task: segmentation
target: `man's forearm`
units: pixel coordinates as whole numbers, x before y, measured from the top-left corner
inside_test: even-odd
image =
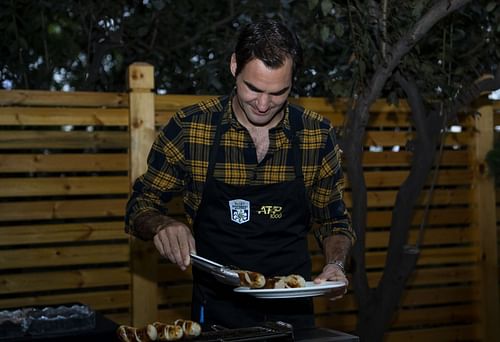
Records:
[[[167,226],[175,220],[156,211],[147,211],[140,214],[133,220],[133,224],[127,232],[143,240],[152,240],[158,231]]]
[[[323,249],[326,263],[333,263],[339,261],[345,264],[351,247],[351,239],[347,236],[343,234],[335,234],[324,238],[323,241]]]

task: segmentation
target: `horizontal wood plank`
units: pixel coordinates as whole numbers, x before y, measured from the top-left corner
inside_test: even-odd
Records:
[[[403,167],[409,167],[413,156],[413,153],[405,151],[392,152],[388,151],[376,152],[371,152],[367,151],[363,153],[363,167],[394,167],[398,166]],[[440,166],[467,166],[470,162],[469,158],[470,158],[468,151],[459,150],[455,151],[451,150],[444,150],[440,162]]]
[[[51,91],[29,90],[0,90],[0,105],[5,106],[21,105],[22,106],[56,106],[79,107],[128,107],[128,93],[82,92],[59,92]]]
[[[129,159],[127,154],[123,153],[79,153],[75,154],[65,153],[59,153],[57,154],[0,154],[0,173],[33,172],[55,172],[88,171],[102,172],[103,171],[127,171]]]
[[[115,286],[130,285],[130,272],[128,268],[124,267],[116,268],[78,269],[68,271],[66,270],[12,274],[4,274],[0,283],[0,294],[22,293],[29,292],[45,291],[66,290],[85,288]]]
[[[74,293],[38,295],[22,297],[5,298],[0,299],[0,308],[5,309],[22,307],[27,306],[54,306],[78,302],[89,306],[94,310],[104,310],[129,308],[131,303],[129,290],[123,290],[100,291],[88,292],[79,291]]]
[[[461,322],[465,324],[474,322],[478,323],[480,320],[477,303],[470,303],[472,304],[445,306],[420,308],[404,309],[398,310],[391,324],[391,328],[406,327],[413,327],[417,328],[421,326],[444,325]]]
[[[404,146],[411,140],[415,139],[415,131],[408,132],[398,131],[367,131],[365,135],[364,146],[380,146],[385,147],[400,146]],[[462,132],[460,133],[450,133],[446,134],[444,141],[445,146],[467,146],[471,144],[473,136],[472,132]]]
[[[468,204],[470,200],[471,191],[468,189],[459,188],[457,189],[434,189],[430,203],[432,205],[453,205]],[[393,209],[395,202],[398,191],[394,190],[387,190],[385,191],[371,191],[367,192],[367,203],[368,207],[389,207]],[[423,190],[417,200],[416,205],[426,205],[428,200],[428,191]],[[348,207],[352,207],[352,194],[350,191],[344,193],[344,201]]]
[[[53,243],[87,241],[111,240],[118,239],[128,239],[129,236],[124,232],[124,222],[122,220],[113,222],[89,222],[83,223],[51,224],[30,225],[16,226],[5,226],[0,228],[0,246],[11,246],[29,244],[31,245]]]
[[[464,266],[460,265],[454,265],[431,268],[417,268],[410,276],[407,282],[407,286],[437,285],[441,286],[453,284],[461,284],[478,283],[480,279],[479,276],[479,268],[474,264],[466,265]],[[374,276],[378,276],[373,272],[369,272],[369,280],[370,286],[375,286],[376,282],[373,281]],[[380,279],[380,274],[377,278]]]
[[[0,130],[0,149],[52,149],[82,149],[86,148],[101,149],[107,149],[128,148],[128,144],[129,136],[127,132],[106,131],[96,132],[90,132],[72,131],[68,132],[56,131],[32,131],[28,130],[12,131]]]
[[[0,179],[0,187],[2,190],[0,197],[25,197],[38,196],[73,195],[122,194],[127,195],[129,190],[129,180],[128,176],[90,176],[86,177],[47,177],[25,178],[8,178]]]
[[[10,250],[0,250],[0,264],[3,270],[40,267],[46,267],[91,264],[114,263],[129,262],[129,249],[128,244],[110,244],[108,245],[92,245],[64,247],[23,248]]]
[[[430,225],[458,224],[463,225],[471,223],[471,217],[469,209],[459,208],[445,208],[441,209],[435,208],[430,210],[426,223]],[[391,225],[392,215],[392,211],[376,211],[372,210],[367,212],[367,221],[370,227],[388,227]],[[415,210],[413,216],[411,223],[414,226],[419,226],[423,218],[424,210]]]
[[[1,107],[0,125],[9,126],[27,125],[48,126],[66,125],[85,126],[128,126],[128,108],[77,108],[71,107],[67,108],[55,107]]]
[[[475,236],[475,232],[473,228],[466,226],[468,227],[448,228],[427,228],[424,230],[422,244],[424,248],[428,246],[447,244],[450,245],[455,244],[472,243],[477,242],[477,237]],[[389,237],[390,231],[380,231],[375,232],[369,231],[366,234],[366,248],[379,248],[388,246]],[[420,231],[415,229],[410,230],[409,241],[416,241]]]
[[[409,171],[391,171],[382,172],[378,171],[365,171],[364,174],[367,187],[370,188],[399,187],[405,181],[409,174]],[[472,180],[472,170],[451,169],[449,170],[439,170],[436,182],[437,185],[469,185]],[[426,185],[430,185],[433,179],[433,175],[429,174]],[[346,174],[347,183],[346,187],[349,187],[349,180]]]
[[[52,200],[42,201],[10,202],[0,203],[0,222],[5,221],[19,221],[42,220],[48,220],[72,218],[82,218],[119,217],[124,215],[125,211],[126,199],[92,199],[88,200],[64,200],[56,201]]]

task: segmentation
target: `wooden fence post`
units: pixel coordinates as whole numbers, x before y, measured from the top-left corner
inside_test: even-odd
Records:
[[[475,198],[473,203],[474,217],[478,234],[481,268],[480,286],[481,296],[481,318],[483,326],[483,341],[495,341],[500,335],[499,322],[498,265],[496,214],[496,201],[494,178],[489,174],[485,160],[486,155],[494,146],[494,124],[493,109],[491,103],[482,102],[478,110],[480,114],[475,116],[475,154],[473,188]]]
[[[147,168],[147,156],[155,138],[155,119],[154,96],[152,90],[154,86],[154,67],[144,63],[133,63],[128,69],[130,146],[129,155],[129,175],[131,187],[136,178],[143,174]],[[131,237],[130,242],[131,294],[132,299],[131,324],[138,327],[157,320],[158,313],[157,280],[158,257],[152,242],[147,242]]]

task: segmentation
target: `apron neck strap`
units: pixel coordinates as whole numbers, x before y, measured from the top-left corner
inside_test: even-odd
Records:
[[[212,146],[210,151],[208,168],[207,173],[207,180],[213,176],[215,166],[216,162],[216,158],[218,147],[219,146],[222,134],[229,128],[229,125],[222,125],[224,114],[228,109],[229,97],[228,97],[221,100],[222,110],[215,114],[216,130],[213,141]]]
[[[302,167],[302,158],[299,139],[297,133],[298,122],[295,122],[301,119],[302,115],[297,109],[292,106],[288,106],[289,112],[290,134],[290,138],[291,138],[294,162],[295,173],[297,178],[303,178]]]

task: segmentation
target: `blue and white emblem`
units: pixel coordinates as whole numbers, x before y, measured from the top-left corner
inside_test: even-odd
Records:
[[[229,203],[231,219],[234,223],[235,222],[239,224],[242,224],[249,221],[250,219],[250,202],[245,200],[240,199],[236,199],[234,200],[230,200]]]

